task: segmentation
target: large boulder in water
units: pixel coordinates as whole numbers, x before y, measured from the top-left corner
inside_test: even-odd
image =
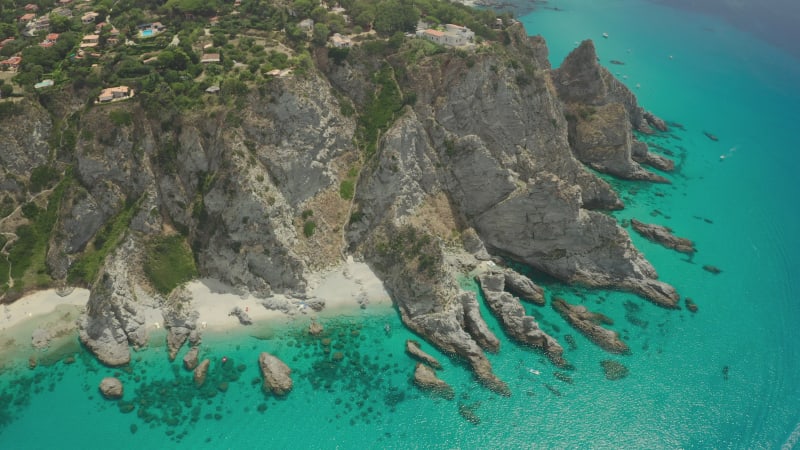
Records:
[[[420,388],[431,392],[447,399],[454,399],[454,391],[446,382],[438,378],[434,370],[430,367],[422,363],[417,363],[415,368],[414,377],[414,383]]]
[[[291,369],[282,361],[276,357],[266,352],[261,352],[259,359],[259,364],[264,380],[264,390],[279,396],[285,395],[293,388],[293,383],[291,377]]]
[[[118,378],[112,377],[106,377],[100,382],[99,389],[103,396],[108,399],[120,399],[123,395],[123,387],[122,383]]]
[[[198,366],[199,362],[198,356],[199,352],[199,348],[195,346],[190,349],[183,357],[183,363],[186,370],[194,370]]]

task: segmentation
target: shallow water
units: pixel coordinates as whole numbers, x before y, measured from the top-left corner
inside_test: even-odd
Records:
[[[319,339],[304,336],[305,323],[268,330],[248,330],[234,335],[206,336],[202,353],[214,362],[205,392],[195,390],[189,373],[166,360],[163,347],[135,353],[131,374],[104,368],[79,351],[73,364],[60,363],[30,371],[24,367],[0,375],[0,448],[164,448],[166,443],[175,448],[358,447],[516,448],[520,447],[731,448],[777,448],[789,442],[800,421],[800,308],[794,271],[800,264],[800,214],[794,197],[800,190],[797,149],[800,140],[793,131],[800,102],[800,65],[787,55],[717,19],[633,0],[570,0],[549,2],[565,11],[542,10],[522,19],[530,33],[545,36],[555,65],[582,39],[594,38],[601,61],[624,79],[647,109],[685,129],[673,128],[669,136],[649,138],[659,153],[671,152],[680,165],[669,186],[615,181],[628,207],[615,215],[620,221],[631,218],[667,225],[698,244],[693,259],[631,235],[664,279],[697,303],[700,312],[666,311],[628,293],[580,290],[539,278],[550,296],[556,294],[610,316],[633,352],[628,356],[608,355],[575,331],[548,307],[525,306],[566,348],[565,356],[576,370],[560,373],[539,353],[511,342],[485,307],[484,316],[503,342],[501,352],[489,357],[498,375],[509,383],[513,396],[500,397],[479,386],[465,367],[423,343],[423,347],[446,366],[439,376],[454,387],[457,397],[451,401],[421,393],[409,383],[415,363],[403,353],[403,342],[415,336],[401,326],[395,310],[374,308],[323,321],[331,341],[329,354]],[[294,368],[295,389],[283,400],[262,394],[256,360],[260,351],[273,352]],[[132,412],[122,413],[118,404],[103,400],[96,391],[99,380],[116,372],[127,386],[124,401],[136,404]],[[620,361],[630,370],[627,377],[613,382],[604,378],[602,360]],[[473,411],[481,423],[472,424],[459,415],[459,408]],[[708,263],[723,270],[716,276],[702,269]],[[706,138],[704,130],[719,137],[718,143]],[[625,66],[609,65],[611,59],[625,61]],[[342,352],[342,361],[332,361],[334,352]],[[393,330],[388,337],[383,328],[388,322]]]

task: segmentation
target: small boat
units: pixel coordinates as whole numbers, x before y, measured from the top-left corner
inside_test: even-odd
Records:
[[[529,368],[528,367],[528,371],[532,374],[536,375],[540,375],[540,371],[535,369]]]
[[[608,39],[609,35],[607,32],[603,32],[605,33],[602,33],[602,37],[606,39]]]

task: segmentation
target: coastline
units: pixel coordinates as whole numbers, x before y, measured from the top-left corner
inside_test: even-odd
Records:
[[[349,259],[345,262],[330,269],[310,274],[307,292],[303,299],[281,294],[277,294],[263,300],[250,294],[237,292],[234,288],[214,279],[199,279],[188,282],[185,287],[192,295],[192,307],[198,312],[197,329],[212,341],[244,333],[269,334],[269,330],[276,325],[304,324],[312,320],[358,315],[365,311],[391,311],[392,301],[383,285],[367,264]],[[9,305],[3,305],[0,315],[0,368],[34,358],[45,363],[78,350],[77,319],[84,311],[90,295],[90,290],[77,288],[65,296],[59,295],[56,289],[39,291],[26,296]],[[145,318],[148,331],[148,348],[160,348],[166,346],[162,312],[148,306],[145,310]],[[229,314],[236,307],[242,308],[252,320],[252,325],[242,325],[236,316]],[[305,304],[310,298],[324,301],[325,307],[320,311],[315,311]],[[51,334],[46,344],[34,345],[35,336],[44,330]],[[272,305],[283,305],[285,310],[269,309],[264,304],[265,300]]]

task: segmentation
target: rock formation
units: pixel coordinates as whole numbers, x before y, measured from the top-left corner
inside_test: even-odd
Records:
[[[629,348],[619,337],[617,332],[603,328],[600,324],[613,324],[613,320],[602,314],[590,312],[586,307],[579,305],[572,305],[560,298],[554,298],[551,303],[553,308],[569,323],[583,334],[590,340],[608,352],[622,354],[629,353]]]
[[[424,390],[430,391],[435,394],[447,399],[454,399],[454,392],[451,386],[437,377],[435,371],[428,366],[420,362],[418,362],[415,367],[414,376],[414,383],[420,388]]]
[[[463,312],[463,316],[464,328],[482,349],[496,354],[500,348],[500,341],[490,329],[481,315],[475,292],[462,292],[459,297]]]
[[[231,311],[228,315],[231,316],[235,316],[239,320],[240,324],[245,325],[251,325],[253,322],[249,315],[240,307],[236,306]]]
[[[508,334],[516,340],[540,349],[558,366],[567,366],[566,361],[562,358],[563,348],[556,340],[541,330],[534,318],[525,314],[524,308],[517,299],[503,290],[505,277],[502,273],[485,272],[477,277],[487,304],[500,321]]]
[[[442,367],[438,360],[432,356],[423,351],[420,347],[419,342],[412,340],[407,340],[405,348],[406,353],[410,355],[414,358],[437,370],[441,369]]]
[[[661,170],[672,170],[672,166],[661,157],[649,156],[646,144],[637,141],[632,134],[633,129],[652,134],[652,126],[661,131],[667,131],[667,125],[663,120],[639,107],[633,93],[607,70],[598,63],[594,43],[590,40],[586,40],[570,53],[558,69],[553,71],[553,81],[564,104],[569,123],[569,137],[571,146],[578,159],[598,170],[623,178],[661,182],[669,182],[665,178],[647,171],[640,167],[637,161],[655,166]]]
[[[317,336],[321,334],[324,330],[323,326],[318,322],[315,320],[311,320],[313,321],[309,324],[309,328],[308,331],[310,335]]]
[[[101,393],[105,398],[110,399],[120,399],[123,395],[123,385],[121,381],[117,378],[113,377],[107,377],[102,379],[99,385],[99,389]]]
[[[200,364],[196,366],[193,373],[193,377],[194,383],[197,388],[202,387],[206,380],[207,373],[209,369],[210,365],[210,359],[204,359]]]
[[[198,357],[199,351],[199,347],[194,346],[183,356],[183,364],[185,369],[191,371],[198,367],[199,360]]]
[[[167,330],[167,348],[170,361],[174,360],[183,345],[189,340],[195,340],[198,338],[189,339],[194,331],[196,335],[196,322],[199,315],[191,306],[191,295],[184,287],[179,287],[170,294],[162,308],[162,312],[164,317],[164,325]],[[192,345],[196,345],[200,342],[193,342]]]
[[[534,283],[528,278],[512,269],[508,268],[501,268],[504,279],[504,285],[502,289],[523,300],[525,300],[541,306],[545,304],[544,293],[543,289]]]
[[[693,242],[688,239],[675,236],[670,228],[663,226],[652,224],[647,224],[632,218],[630,222],[633,229],[642,236],[652,241],[660,244],[664,246],[686,254],[692,254],[696,252]]]
[[[103,363],[110,366],[126,365],[130,360],[129,344],[142,348],[147,342],[147,330],[144,317],[144,306],[134,293],[135,276],[132,272],[135,268],[137,239],[131,236],[114,253],[106,263],[101,274],[91,290],[86,312],[79,320],[79,334],[81,342]]]
[[[293,384],[291,377],[291,369],[282,361],[276,357],[266,352],[262,352],[259,357],[259,365],[264,379],[263,383],[263,387],[266,392],[270,392],[277,396],[282,396],[287,394],[291,391]]]

